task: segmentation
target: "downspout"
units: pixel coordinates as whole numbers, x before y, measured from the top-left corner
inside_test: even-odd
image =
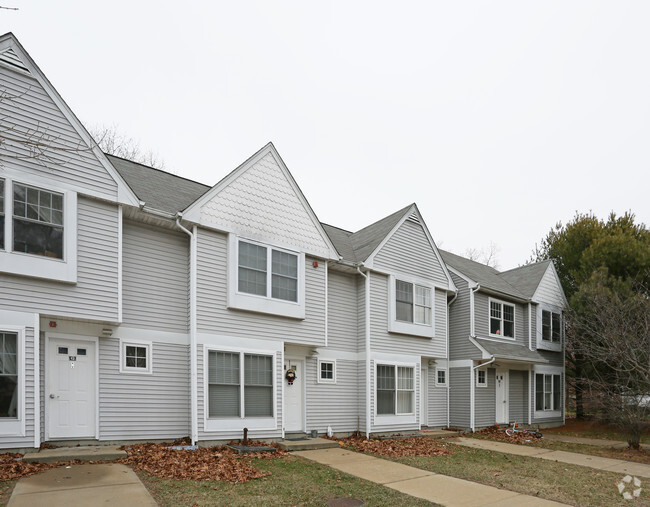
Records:
[[[371,409],[370,398],[371,394],[370,385],[371,377],[370,348],[370,282],[369,273],[362,272],[360,268],[364,265],[362,264],[356,266],[357,271],[365,280],[365,345],[366,367],[366,437],[370,437],[371,413]]]
[[[446,377],[447,391],[447,428],[451,427],[450,426],[450,369],[449,365],[450,355],[449,351],[450,339],[449,333],[450,325],[450,308],[452,303],[457,299],[458,295],[458,291],[456,291],[453,298],[448,302],[447,309],[447,333],[446,340],[447,338],[446,350],[447,368],[446,372],[447,378]]]
[[[474,366],[470,371],[470,428],[472,432],[474,432],[475,426],[475,389]],[[469,297],[470,295],[470,338],[475,338],[475,312],[474,295],[480,288],[480,284],[476,284],[475,288],[470,288]]]
[[[533,370],[532,366],[529,366],[529,370],[528,395],[528,425],[532,424],[532,390],[533,384],[532,382]],[[532,352],[533,349],[532,342],[532,306],[530,302],[528,304],[528,324],[529,344],[529,348]]]
[[[529,344],[529,350],[533,351],[532,342],[532,306],[530,302],[528,304],[528,324]]]
[[[190,334],[190,390],[191,434],[190,436],[192,445],[195,445],[198,439],[198,417],[197,392],[198,388],[197,375],[197,300],[197,227],[193,226],[193,231],[191,232],[181,224],[182,214],[178,213],[176,216],[176,225],[190,237]]]

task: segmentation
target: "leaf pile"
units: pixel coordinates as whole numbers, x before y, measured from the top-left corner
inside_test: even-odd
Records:
[[[22,458],[23,454],[8,453],[0,454],[0,481],[5,481],[33,475],[52,468],[80,463],[78,460],[46,464],[44,463],[33,463],[17,461],[17,458]]]
[[[448,444],[440,439],[436,439],[424,437],[417,437],[398,439],[377,439],[354,435],[340,440],[338,440],[340,445],[346,447],[354,449],[356,451],[370,453],[390,457],[417,456],[444,456],[454,454]]]
[[[170,443],[146,443],[125,446],[121,447],[126,451],[128,456],[118,461],[134,469],[145,471],[150,474],[163,479],[217,481],[226,481],[236,483],[242,483],[271,474],[252,467],[251,459],[270,459],[285,456],[286,452],[278,449],[276,453],[249,453],[241,456],[228,447],[200,447],[196,450],[177,450],[169,449]],[[276,446],[271,444],[249,442],[249,445],[265,445]],[[178,443],[174,441],[174,445],[185,445],[185,442]]]
[[[493,440],[502,441],[507,443],[520,444],[532,444],[539,440],[539,439],[530,434],[522,433],[514,433],[511,437],[505,433],[505,429],[497,425],[488,427],[476,432],[475,435]]]

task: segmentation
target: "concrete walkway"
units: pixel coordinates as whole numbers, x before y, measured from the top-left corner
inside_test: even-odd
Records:
[[[583,466],[601,470],[631,475],[639,477],[650,478],[650,465],[610,458],[563,451],[555,451],[537,447],[479,439],[462,437],[454,440],[453,442],[464,446],[510,454],[525,456]]]
[[[57,507],[61,506],[78,507],[92,505],[121,506],[156,506],[157,504],[134,472],[124,464],[112,464],[78,465],[50,469],[42,473],[20,479],[16,485],[8,503],[8,507],[39,506]]]
[[[298,451],[293,454],[331,467],[354,476],[371,481],[412,496],[447,506],[455,506],[472,507],[497,505],[502,507],[537,506],[558,506],[562,504],[514,492],[442,475],[379,458],[338,448],[320,450]]]

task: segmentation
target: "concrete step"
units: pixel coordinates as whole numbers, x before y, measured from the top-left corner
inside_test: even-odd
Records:
[[[36,452],[28,453],[23,456],[22,460],[26,462],[51,463],[68,461],[77,459],[83,461],[113,461],[128,457],[126,451],[118,449],[118,446],[81,446],[77,447],[63,447],[52,449],[43,449]]]
[[[339,448],[339,442],[323,438],[305,438],[307,439],[294,441],[284,440],[278,443],[279,447],[283,450],[289,451],[314,450],[332,448]]]

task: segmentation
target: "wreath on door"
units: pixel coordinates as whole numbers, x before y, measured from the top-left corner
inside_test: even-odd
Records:
[[[297,377],[296,372],[294,368],[289,368],[286,372],[285,377],[288,382],[289,385],[292,385],[294,381],[295,381]]]

